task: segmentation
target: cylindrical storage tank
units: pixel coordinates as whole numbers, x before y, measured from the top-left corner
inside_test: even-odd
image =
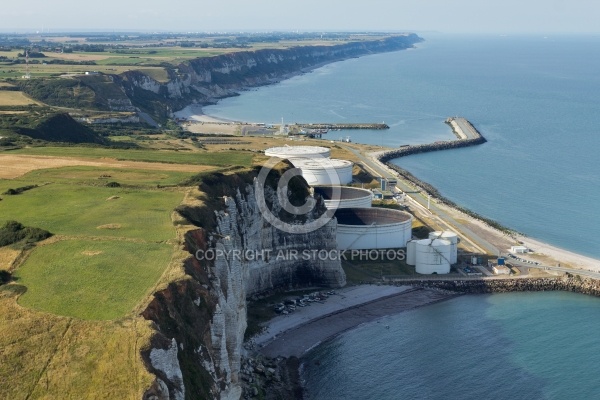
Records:
[[[417,240],[412,240],[407,243],[407,247],[406,260],[407,265],[414,266],[416,265],[416,248]]]
[[[347,208],[370,208],[372,203],[373,194],[370,190],[345,186],[315,186],[314,189],[315,195],[320,195],[324,200],[325,205],[328,209]]]
[[[321,158],[309,159],[291,159],[293,166],[301,170],[303,176],[309,185],[313,186],[318,185],[344,185],[352,182],[352,178],[353,162],[345,160]]]
[[[413,218],[411,214],[398,210],[379,208],[341,208],[336,210],[334,215],[337,219],[337,241],[339,250],[358,249],[373,249],[404,248],[412,236],[412,222]]]
[[[471,259],[472,266],[473,265],[477,265],[478,260],[476,256],[472,256]]]
[[[452,247],[451,251],[450,260],[451,264],[457,263],[458,238],[458,236],[455,232],[449,231],[435,231],[429,233],[429,239],[442,239],[450,241]]]
[[[450,260],[451,244],[448,240],[440,239],[424,239],[416,242],[416,260],[415,271],[420,274],[431,274],[435,273],[440,274],[446,274],[450,272]]]
[[[328,148],[317,146],[284,146],[282,147],[275,147],[265,150],[265,155],[269,157],[276,157],[291,160],[297,158],[305,159],[320,158],[330,158],[330,149]]]

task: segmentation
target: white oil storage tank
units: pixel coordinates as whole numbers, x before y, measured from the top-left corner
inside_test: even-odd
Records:
[[[435,231],[429,233],[429,239],[442,239],[450,241],[451,245],[450,263],[453,264],[457,263],[458,238],[458,236],[455,232],[449,231]]]
[[[339,250],[358,249],[381,249],[404,248],[412,236],[412,222],[413,218],[411,214],[399,210],[379,208],[340,208],[336,210],[334,215],[337,219],[337,232],[336,236]]]
[[[416,265],[416,246],[417,240],[412,240],[407,243],[406,261],[407,265],[414,266]]]
[[[325,205],[328,209],[347,208],[371,208],[373,195],[370,190],[345,186],[315,186],[314,188],[315,195],[319,195],[323,198]]]
[[[352,182],[352,177],[353,163],[350,161],[337,159],[319,158],[310,159],[304,158],[295,158],[289,160],[293,165],[301,170],[302,175],[310,186],[320,185],[344,185]]]
[[[275,157],[292,160],[298,158],[302,159],[325,158],[330,158],[330,149],[325,147],[315,146],[283,146],[281,147],[273,147],[265,150],[265,155],[269,157]]]
[[[418,241],[417,241],[415,246],[416,260],[415,269],[418,274],[446,274],[450,272],[450,261],[451,245],[450,241],[443,239],[423,239]]]

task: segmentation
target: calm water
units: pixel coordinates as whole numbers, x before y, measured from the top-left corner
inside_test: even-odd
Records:
[[[430,399],[477,399],[600,399],[600,387],[597,383],[600,372],[600,337],[596,334],[600,327],[600,299],[577,294],[558,292],[547,292],[464,296],[383,319],[380,323],[372,323],[362,326],[320,346],[308,354],[303,373],[310,400],[359,399]]]
[[[396,162],[420,178],[434,185],[446,196],[460,204],[531,236],[580,253],[600,258],[600,216],[596,204],[600,194],[600,169],[597,161],[600,141],[600,37],[473,37],[424,35],[427,40],[414,50],[369,56],[332,64],[273,86],[252,90],[205,109],[206,113],[225,118],[258,122],[279,122],[282,116],[287,122],[385,122],[392,127],[387,131],[365,132],[331,132],[329,139],[350,135],[353,141],[393,146],[449,139],[454,137],[443,121],[448,116],[459,115],[469,118],[489,140],[487,144],[473,148],[411,156]]]
[[[424,35],[427,40],[415,50],[370,56],[332,64],[311,73],[227,99],[205,110],[208,114],[230,119],[278,123],[282,117],[289,122],[387,122],[392,128],[384,132],[334,132],[329,139],[351,134],[353,141],[394,146],[453,138],[443,119],[456,114],[470,119],[490,142],[473,148],[411,156],[396,162],[439,189],[446,197],[528,235],[600,259],[600,214],[597,210],[597,200],[600,196],[600,168],[597,160],[600,142],[600,37],[469,37]],[[314,399],[600,399],[600,335],[600,299],[566,293],[519,293],[484,296],[466,296],[394,316],[353,330],[310,352],[303,375]]]

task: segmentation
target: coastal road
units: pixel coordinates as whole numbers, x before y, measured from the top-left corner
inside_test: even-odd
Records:
[[[418,212],[428,218],[435,220],[445,229],[451,230],[457,232],[463,240],[482,253],[486,253],[490,255],[495,256],[506,252],[500,250],[495,245],[478,235],[439,206],[435,202],[430,201],[428,210],[428,196],[422,193],[409,182],[403,179],[394,171],[389,168],[374,157],[361,153],[359,150],[347,145],[339,143],[341,146],[354,154],[375,177],[397,178],[397,187],[406,194],[406,197]],[[513,259],[507,259],[510,263],[518,267],[535,268],[548,271],[552,271],[575,274],[596,279],[600,279],[600,272],[573,268],[550,265],[536,265]],[[464,121],[467,125],[461,128],[465,132],[470,132],[471,129],[468,123]],[[457,123],[461,119],[456,119]],[[472,132],[468,134],[476,134]]]
[[[374,158],[362,154],[359,150],[347,145],[339,144],[347,150],[353,153],[374,176],[392,177],[398,179],[397,187],[406,194],[406,197],[425,215],[429,218],[437,220],[446,229],[454,231],[460,234],[461,238],[470,244],[476,249],[482,253],[486,253],[492,255],[499,255],[499,249],[489,242],[475,233],[443,210],[434,202],[430,201],[428,210],[428,197],[419,191],[412,185],[386,166]]]
[[[508,257],[507,262],[515,266],[522,268],[534,268],[542,270],[550,271],[554,271],[573,274],[584,276],[596,279],[600,279],[600,272],[585,270],[581,269],[577,269],[566,267],[555,266],[545,265],[535,265],[525,262],[509,258]]]

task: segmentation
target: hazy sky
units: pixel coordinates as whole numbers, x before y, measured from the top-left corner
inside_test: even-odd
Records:
[[[180,0],[176,1],[138,0],[103,0],[99,1],[51,0],[28,0],[24,2],[5,0],[0,8],[0,31],[35,31],[44,29],[56,32],[62,29],[106,30],[184,31],[281,30],[319,31],[324,30],[395,30],[455,32],[520,33],[551,33],[556,32],[579,33],[599,32],[600,1],[596,0],[228,0]]]

